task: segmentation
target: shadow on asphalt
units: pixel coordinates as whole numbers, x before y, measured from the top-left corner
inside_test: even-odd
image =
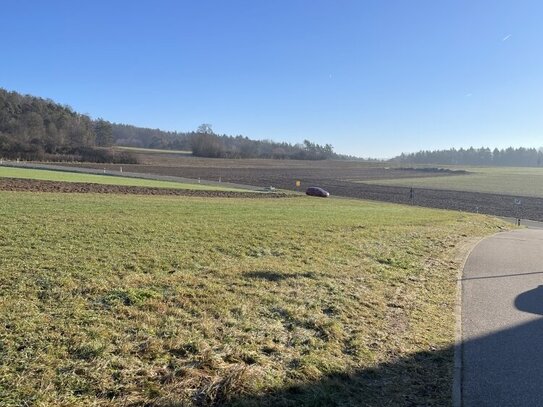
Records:
[[[527,291],[517,296],[514,302],[516,308],[521,311],[541,315],[543,315],[543,285],[539,285],[537,288]],[[541,339],[543,340],[543,336]]]
[[[510,274],[498,275],[473,277],[465,278],[461,278],[460,280],[462,281],[477,280],[492,279],[503,278],[520,277],[528,275],[543,274],[543,271],[539,272],[535,272],[521,273]]]
[[[467,341],[463,344],[463,402],[464,407],[479,406],[533,406],[542,405],[543,395],[543,318],[536,319],[480,338]],[[533,289],[520,294],[514,300],[515,307],[521,311],[537,315],[543,315],[543,284]]]
[[[462,398],[464,407],[503,406],[542,406],[543,394],[543,317],[533,321],[506,329],[487,336],[464,342],[463,347],[463,373]],[[523,311],[541,314],[543,310],[540,304],[535,304],[533,294],[529,292],[520,295],[515,302],[516,306]],[[532,290],[541,293],[540,289]]]

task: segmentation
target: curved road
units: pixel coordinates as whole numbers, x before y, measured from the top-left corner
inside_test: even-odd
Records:
[[[501,233],[484,240],[476,246],[466,262],[462,283],[462,347],[461,400],[463,406],[543,406],[543,229],[525,229]]]

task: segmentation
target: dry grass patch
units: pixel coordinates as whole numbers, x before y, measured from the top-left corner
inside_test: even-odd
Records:
[[[334,405],[365,404],[370,405],[403,404],[407,400],[429,404],[449,403],[454,323],[455,278],[458,265],[453,256],[455,246],[468,237],[481,236],[497,231],[502,224],[488,217],[359,201],[310,199],[270,201],[160,197],[40,194],[0,192],[0,379],[0,395],[3,405],[89,406]]]

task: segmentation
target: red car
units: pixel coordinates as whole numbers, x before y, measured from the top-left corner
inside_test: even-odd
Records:
[[[329,192],[325,191],[325,190],[319,187],[310,187],[306,190],[306,194],[311,196],[324,197],[329,197]]]

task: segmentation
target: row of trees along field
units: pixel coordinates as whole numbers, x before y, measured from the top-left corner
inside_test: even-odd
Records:
[[[194,155],[205,157],[246,158],[265,158],[288,159],[319,160],[333,158],[337,158],[330,143],[322,146],[305,139],[303,144],[278,143],[268,140],[252,140],[246,137],[240,136],[221,136],[214,134],[209,124],[202,124],[191,138],[191,146]]]
[[[112,129],[113,142],[117,145],[133,147],[157,149],[178,150],[191,150],[191,140],[190,133],[185,133],[168,131],[164,131],[159,129],[143,128],[125,124],[111,123]]]
[[[543,149],[527,148],[515,148],[511,147],[504,149],[474,148],[472,147],[468,149],[455,149],[428,151],[423,151],[407,154],[403,154],[393,159],[393,161],[412,164],[438,164],[461,165],[513,166],[530,166],[534,167],[543,165]]]
[[[64,106],[49,100],[0,89],[0,157],[16,159],[63,161],[68,160],[79,160],[101,162],[118,162],[122,163],[135,162],[131,154],[124,152],[114,152],[110,150],[96,147],[107,147],[113,145],[113,137],[111,124],[101,119],[94,121],[87,116],[73,111],[69,106]]]
[[[160,149],[183,150],[189,150],[196,156],[218,158],[266,158],[316,160],[342,157],[334,153],[333,148],[329,143],[323,146],[306,140],[301,144],[280,143],[267,140],[253,140],[240,135],[236,136],[220,135],[214,133],[210,124],[201,124],[196,131],[183,133],[179,132],[168,132],[155,129],[141,128],[129,125],[112,123],[112,127],[115,144],[127,146]]]

